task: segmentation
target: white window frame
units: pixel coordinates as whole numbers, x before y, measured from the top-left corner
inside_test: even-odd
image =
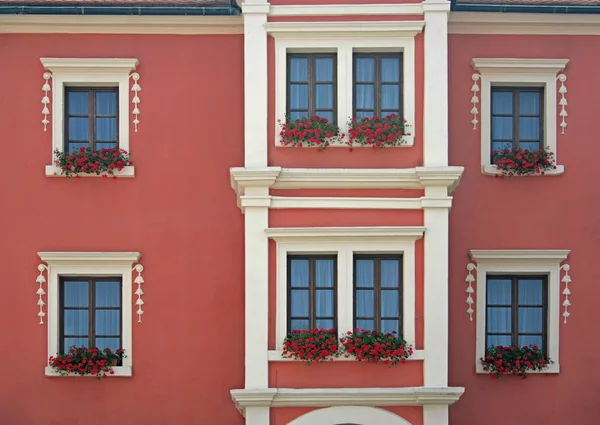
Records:
[[[52,110],[51,117],[52,139],[52,157],[50,165],[46,166],[46,176],[51,177],[60,176],[61,171],[54,163],[54,152],[57,148],[62,153],[64,149],[64,107],[64,93],[66,87],[88,86],[97,87],[118,87],[119,105],[119,148],[130,151],[130,94],[129,83],[130,73],[135,70],[139,63],[138,59],[132,58],[39,58],[42,64],[46,70],[52,73]],[[121,171],[115,171],[115,175],[122,177],[134,177],[134,166],[127,166]],[[80,174],[84,176],[95,176],[95,174]]]
[[[276,100],[275,140],[276,146],[286,146],[281,143],[279,133],[281,129],[278,120],[285,122],[287,99],[287,53],[337,53],[337,123],[341,133],[348,134],[348,128],[347,122],[352,117],[353,105],[353,53],[375,52],[379,53],[402,52],[403,58],[402,92],[403,96],[403,116],[409,126],[410,135],[404,136],[402,144],[396,147],[410,147],[414,145],[415,127],[415,31],[405,36],[351,38],[337,36],[334,34],[325,34],[320,38],[303,37],[293,38],[275,38],[275,62],[276,66],[275,85]],[[331,146],[348,146],[342,142]],[[362,147],[359,143],[353,147]]]
[[[559,352],[560,299],[561,294],[560,285],[560,270],[561,264],[571,251],[562,250],[470,250],[470,256],[477,265],[476,306],[476,373],[486,374],[479,359],[485,357],[486,325],[486,300],[487,276],[496,274],[535,275],[548,275],[548,300],[547,335],[548,355],[554,363],[542,371],[535,371],[527,373],[560,373]]]
[[[112,367],[115,376],[127,377],[132,375],[132,293],[133,289],[132,272],[134,264],[138,262],[141,256],[140,252],[39,252],[39,257],[47,266],[48,279],[47,292],[48,317],[47,321],[48,331],[48,357],[57,355],[59,348],[60,323],[59,286],[59,277],[64,275],[73,276],[105,276],[118,277],[122,279],[122,330],[122,346],[127,357],[123,359],[123,365]],[[45,369],[45,376],[61,376],[48,365]]]
[[[491,164],[491,88],[496,86],[527,87],[544,87],[544,109],[543,113],[544,127],[544,146],[553,151],[557,169],[547,171],[544,175],[558,175],[564,173],[564,166],[558,164],[557,141],[557,74],[565,69],[569,59],[526,59],[504,58],[473,58],[472,63],[474,69],[479,72],[481,81],[480,96],[481,111],[480,116],[481,164],[482,174],[497,175],[503,174],[496,166]],[[532,176],[539,176],[539,174],[532,174]]]
[[[402,289],[403,287],[403,337],[408,344],[415,346],[415,241],[423,237],[424,227],[375,227],[373,228],[299,228],[267,229],[267,235],[276,240],[276,340],[275,344],[277,352],[283,350],[283,341],[287,333],[287,265],[288,255],[300,254],[305,255],[337,255],[337,329],[340,336],[344,333],[353,329],[353,254],[401,254],[403,263]]]

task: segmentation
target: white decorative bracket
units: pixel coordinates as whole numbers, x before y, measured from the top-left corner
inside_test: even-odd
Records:
[[[48,120],[48,116],[50,113],[50,108],[49,110],[50,100],[48,94],[51,90],[51,87],[49,81],[54,76],[49,72],[44,72],[43,77],[45,81],[44,86],[43,84],[42,90],[44,91],[44,95],[41,102],[43,104],[43,108],[42,113],[44,117],[42,123],[44,126],[44,131],[48,130],[47,129],[47,125],[51,122]]]
[[[569,298],[571,292],[568,285],[571,283],[571,277],[569,276],[570,266],[567,263],[559,268],[565,272],[565,273],[561,281],[566,285],[562,293],[565,297],[563,304],[564,310],[563,314],[565,324],[567,323],[567,319],[570,315],[568,309],[571,305]]]
[[[468,286],[466,290],[467,296],[466,303],[468,307],[466,311],[470,318],[470,321],[473,321],[473,317],[474,309],[473,310],[474,301],[472,295],[476,292],[472,285],[476,280],[472,273],[473,271],[477,269],[476,265],[472,263],[468,263],[467,268],[468,274],[465,280],[467,282]]]
[[[133,105],[133,109],[132,113],[134,116],[133,123],[135,128],[135,132],[138,132],[139,116],[140,113],[139,104],[141,101],[139,97],[139,92],[142,90],[139,84],[140,74],[134,71],[129,77],[133,80],[133,84],[131,90],[134,94],[132,101]]]
[[[557,76],[557,80],[561,83],[558,91],[560,95],[560,99],[559,101],[561,122],[560,124],[561,130],[561,134],[565,134],[566,126],[567,128],[566,118],[568,114],[566,110],[567,102],[566,96],[567,90],[565,83],[567,80],[567,76],[561,73]]]
[[[480,88],[477,82],[481,79],[481,75],[477,73],[472,74],[473,85],[471,89],[473,95],[471,99],[473,106],[470,112],[474,116],[471,122],[473,125],[473,130],[477,130],[477,124],[479,123],[478,119],[479,109],[478,111],[479,97]]]
[[[44,318],[46,314],[44,311],[44,307],[46,304],[43,299],[43,297],[46,293],[43,288],[43,284],[46,283],[46,279],[44,276],[44,271],[48,270],[47,266],[41,263],[38,267],[39,274],[35,282],[39,284],[39,287],[36,293],[38,296],[37,306],[39,307],[39,311],[37,315],[40,320],[39,324],[42,325],[44,324],[43,318]]]
[[[138,323],[142,323],[142,315],[144,314],[143,309],[144,301],[142,300],[142,296],[144,293],[141,286],[144,282],[142,275],[144,268],[141,264],[137,264],[132,270],[138,273],[134,281],[138,285],[134,295],[137,295],[137,299],[135,303],[138,308],[136,313],[138,316]]]

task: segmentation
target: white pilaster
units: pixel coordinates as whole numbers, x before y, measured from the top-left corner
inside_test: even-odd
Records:
[[[424,36],[424,160],[424,166],[448,166],[448,40],[447,31],[450,2],[446,0],[427,0],[422,3],[424,12],[425,27]]]
[[[449,424],[449,405],[425,405],[423,408],[423,425],[445,425]]]
[[[270,6],[268,2],[261,0],[246,0],[242,5],[244,20],[244,129],[245,167],[265,167],[267,163],[267,150],[268,146],[267,137],[268,101],[267,34],[265,27]]]

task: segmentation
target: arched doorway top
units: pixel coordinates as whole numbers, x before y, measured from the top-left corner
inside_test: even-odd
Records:
[[[396,414],[380,408],[355,406],[340,406],[314,410],[303,415],[290,422],[288,425],[344,425],[348,424],[365,425],[412,425],[411,423]]]

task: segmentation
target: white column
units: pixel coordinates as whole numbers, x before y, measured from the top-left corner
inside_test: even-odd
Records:
[[[261,407],[246,407],[245,414],[245,425],[269,425],[270,416],[270,407],[259,406]]]
[[[449,425],[449,405],[425,405],[423,408],[423,425]]]
[[[450,2],[446,0],[425,0],[423,4],[425,26],[424,35],[424,160],[424,166],[448,166],[448,40],[447,31]]]
[[[269,3],[263,0],[246,0],[242,5],[244,20],[244,131],[245,167],[250,168],[267,167],[267,151],[268,145],[267,141],[268,95],[267,34],[264,26],[267,21],[267,14],[270,7]]]

